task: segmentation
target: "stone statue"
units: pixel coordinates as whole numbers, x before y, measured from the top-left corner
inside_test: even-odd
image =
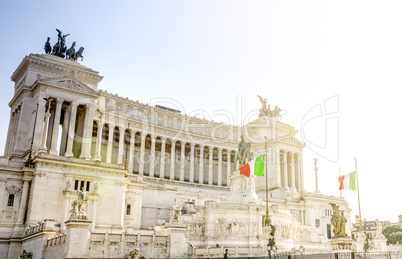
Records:
[[[262,106],[262,109],[261,107],[259,117],[266,116],[270,117],[268,116],[270,115],[269,112],[267,110],[267,98],[262,98],[261,96],[257,95],[259,98],[261,102]]]
[[[314,164],[316,168],[317,166],[317,159],[313,158],[313,160],[315,161]]]
[[[269,103],[267,107],[267,98],[262,98],[261,96],[257,95],[259,98],[262,105],[262,107],[259,111],[259,117],[263,117],[264,116],[276,119],[282,119],[281,113],[280,115],[281,109],[278,107],[276,105],[274,110],[271,110],[270,105]]]
[[[50,43],[50,37],[48,37],[44,47],[46,55],[47,54],[51,54],[51,50],[52,50]]]
[[[383,226],[381,222],[377,219],[375,221],[377,229],[376,234],[375,238],[376,236],[376,238],[383,237],[384,237],[383,232],[382,234],[383,228]]]
[[[333,227],[334,238],[347,237],[345,226],[346,226],[347,220],[345,216],[344,215],[344,211],[341,211],[339,208],[340,206],[333,203],[330,203],[331,207],[332,205],[333,213],[331,218],[331,222]]]
[[[179,204],[175,198],[174,202],[171,207],[170,216],[170,223],[181,223],[181,209]]]
[[[83,55],[84,47],[80,47],[78,51],[77,51],[73,57],[73,61],[77,61],[78,58],[81,58],[81,62],[83,59]]]
[[[70,213],[71,213],[70,219],[82,219],[86,220],[87,219],[86,208],[87,210],[88,198],[86,195],[86,191],[85,193],[84,188],[81,189],[83,190],[78,191],[78,195],[77,199],[72,202]]]
[[[245,142],[243,135],[241,135],[241,139],[239,143],[238,144],[238,151],[236,152],[235,159],[235,164],[239,159],[240,166],[242,166],[246,164],[251,158],[251,155],[250,150],[251,144]]]
[[[66,52],[66,59],[73,60],[75,53],[75,47],[76,43],[75,40],[72,44],[72,45]]]

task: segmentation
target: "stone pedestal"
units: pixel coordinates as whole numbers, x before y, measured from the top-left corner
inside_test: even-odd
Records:
[[[186,227],[183,225],[179,224],[177,225],[171,225],[166,227],[165,230],[168,233],[169,237],[169,258],[178,258],[187,257],[188,252],[187,245],[185,241],[185,235]]]
[[[354,242],[354,247],[353,251],[356,252],[364,252],[364,245],[366,237],[365,233],[364,232],[360,232],[357,234],[357,238],[356,240],[358,241]]]
[[[385,236],[382,234],[380,235],[376,235],[376,236],[373,240],[374,248],[376,251],[383,252],[387,251],[387,247],[386,244],[387,240]]]
[[[240,175],[239,171],[235,171],[230,177],[230,196],[228,200],[229,203],[243,203],[247,204],[249,202],[256,202],[260,200],[255,190],[255,180],[256,176],[252,175],[249,177],[243,176],[245,175]]]
[[[338,237],[340,238],[335,238],[330,240],[329,242],[332,248],[332,251],[336,253],[352,252],[352,239],[349,237]]]
[[[65,222],[66,228],[67,228],[66,233],[66,239],[67,253],[65,258],[88,258],[88,251],[89,233],[90,235],[89,228],[91,221],[89,220],[85,220],[71,219]]]

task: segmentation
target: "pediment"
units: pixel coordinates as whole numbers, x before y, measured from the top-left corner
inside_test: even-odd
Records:
[[[294,145],[298,146],[303,147],[306,145],[300,141],[293,136],[288,136],[290,135],[278,138],[278,141],[281,142],[288,144]]]
[[[55,87],[60,88],[67,90],[97,97],[101,94],[76,78],[72,76],[73,77],[68,77],[46,78],[41,78],[36,82],[40,83]]]

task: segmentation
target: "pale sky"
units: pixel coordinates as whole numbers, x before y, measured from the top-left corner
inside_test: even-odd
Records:
[[[56,28],[71,34],[67,39],[68,48],[74,40],[78,47],[85,46],[83,65],[98,71],[104,78],[98,88],[144,103],[151,103],[153,98],[170,98],[181,105],[183,113],[191,114],[198,110],[205,111],[215,121],[224,120],[218,113],[223,110],[234,113],[234,124],[243,124],[236,112],[241,109],[243,118],[261,107],[257,94],[267,98],[271,106],[287,110],[282,121],[295,127],[299,132],[297,137],[307,145],[304,151],[304,170],[306,191],[315,191],[313,158],[318,158],[319,188],[321,193],[338,196],[338,168],[343,175],[355,170],[355,156],[358,163],[362,217],[371,220],[379,219],[396,222],[402,213],[401,196],[402,171],[399,165],[402,144],[400,115],[402,108],[398,89],[401,85],[402,51],[402,1],[333,1],[197,0],[148,0],[143,1],[71,1],[58,4],[53,1],[9,1],[0,3],[0,81],[2,93],[0,97],[0,118],[4,125],[0,129],[0,153],[3,153],[9,118],[8,102],[13,97],[13,84],[10,77],[24,57],[32,53],[44,53],[43,46],[49,35],[53,46],[57,39]],[[352,209],[352,222],[358,213],[356,191],[343,192]]]

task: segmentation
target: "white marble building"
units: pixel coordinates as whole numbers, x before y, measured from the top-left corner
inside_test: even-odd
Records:
[[[309,252],[332,251],[327,239],[331,234],[331,202],[340,205],[350,223],[350,210],[346,201],[341,198],[308,192],[304,188],[303,165],[303,144],[295,138],[296,129],[276,119],[264,116],[242,127],[217,123],[184,115],[178,111],[139,103],[98,89],[98,84],[102,79],[99,73],[78,63],[50,55],[32,54],[25,57],[10,79],[15,83],[15,94],[9,104],[11,111],[5,150],[0,162],[0,258],[16,258],[24,251],[36,258],[66,258],[81,257],[100,258],[121,257],[138,247],[146,257],[160,258],[222,256],[225,248],[231,256],[261,256],[267,254],[268,233],[262,223],[265,212],[265,177],[246,177],[239,175],[235,161],[235,153],[241,132],[250,144],[253,156],[266,152],[268,163],[269,209],[273,224],[277,227],[276,240],[279,252],[302,248]],[[78,222],[69,220],[71,204],[83,187],[90,199],[87,209],[88,221]],[[176,199],[181,209],[180,222],[171,222],[171,207]],[[25,162],[31,157],[35,167],[29,167]]]

